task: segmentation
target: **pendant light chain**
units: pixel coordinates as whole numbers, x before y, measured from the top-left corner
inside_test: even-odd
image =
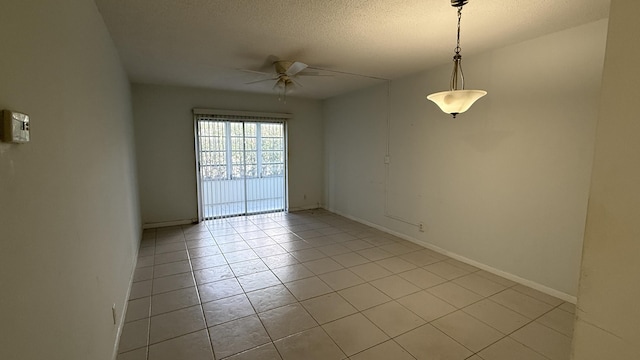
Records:
[[[457,35],[457,45],[455,49],[456,54],[459,54],[461,51],[460,42],[461,22],[462,10],[462,6],[461,6],[459,7],[458,8],[458,16]]]
[[[460,43],[461,21],[462,11],[462,6],[458,6],[458,11],[457,39],[454,58],[453,56],[454,65],[451,79],[450,88],[451,91],[455,90],[459,90],[458,85],[459,79],[461,84],[461,90],[464,90],[464,75],[462,70],[461,61],[462,56],[460,54],[461,50]]]

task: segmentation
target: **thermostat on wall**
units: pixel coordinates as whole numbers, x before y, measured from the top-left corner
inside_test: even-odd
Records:
[[[0,128],[2,137],[2,141],[14,143],[24,143],[29,142],[30,137],[30,133],[29,129],[30,125],[29,116],[25,114],[8,110],[2,110],[2,127]]]

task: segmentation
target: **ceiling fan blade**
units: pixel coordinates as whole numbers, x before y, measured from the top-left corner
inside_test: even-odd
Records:
[[[244,83],[246,84],[253,84],[262,82],[269,81],[277,80],[279,78],[275,77],[277,78],[269,78],[257,80],[249,82]]]
[[[290,76],[294,76],[308,67],[308,65],[301,62],[300,62],[295,61],[286,71],[286,75]]]
[[[243,69],[239,68],[241,69],[235,69],[239,71],[255,74],[266,75],[272,76],[273,74],[274,73],[270,73],[258,71],[247,69]]]
[[[290,81],[297,87],[303,87],[303,85],[299,82],[293,78],[289,78]]]
[[[335,75],[329,74],[322,74],[318,72],[308,72],[304,71],[306,72],[299,72],[296,76],[333,76]]]
[[[283,87],[281,82],[278,78],[278,80],[276,80],[272,88],[273,89],[275,89],[279,87]]]

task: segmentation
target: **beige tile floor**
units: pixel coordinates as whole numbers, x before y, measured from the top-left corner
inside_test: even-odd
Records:
[[[141,246],[119,348],[118,360],[209,360],[213,359],[246,360],[255,359],[314,360],[438,359],[443,360],[568,360],[574,315],[573,305],[429,250],[415,244],[322,210],[286,214],[282,213],[210,221],[202,224],[145,231]]]

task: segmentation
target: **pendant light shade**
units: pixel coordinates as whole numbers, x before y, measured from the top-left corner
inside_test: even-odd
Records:
[[[479,99],[487,94],[487,92],[483,90],[452,90],[450,91],[445,91],[432,94],[427,96],[427,99],[432,101],[437,104],[442,111],[446,113],[451,114],[455,117],[458,114],[466,111]]]
[[[455,49],[455,53],[453,58],[454,64],[450,85],[450,90],[434,93],[427,96],[427,99],[432,101],[437,104],[442,111],[449,114],[452,114],[454,118],[460,113],[467,111],[476,101],[488,93],[483,90],[465,90],[464,77],[461,61],[462,60],[460,42],[460,29],[462,9],[468,2],[468,0],[451,0],[451,5],[458,9],[457,45]],[[461,84],[460,90],[459,83]]]

